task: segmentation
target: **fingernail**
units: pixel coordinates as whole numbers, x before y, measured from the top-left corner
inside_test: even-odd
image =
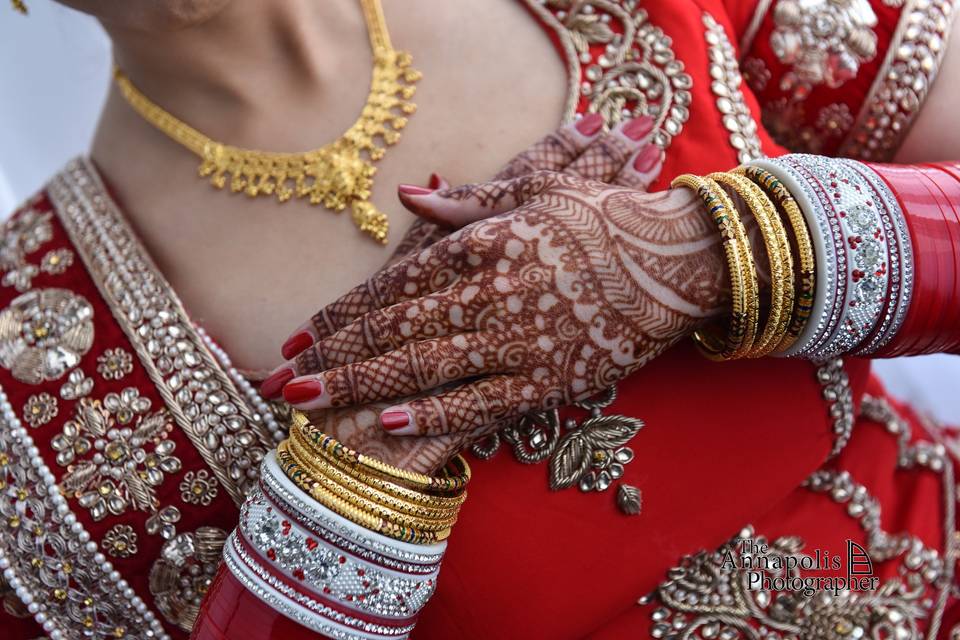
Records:
[[[278,397],[285,384],[292,379],[295,375],[294,371],[287,365],[273,373],[262,382],[260,386],[260,394],[267,399],[272,399]]]
[[[405,435],[399,431],[410,425],[410,416],[406,411],[398,410],[388,410],[380,413],[380,421],[383,428],[389,432],[398,435]]]
[[[435,189],[422,187],[420,186],[408,184],[400,184],[397,189],[401,194],[415,196],[433,193]]]
[[[282,357],[288,360],[292,359],[314,344],[314,338],[308,331],[300,331],[293,335],[282,345],[281,349]]]
[[[436,190],[440,188],[443,182],[443,178],[436,173],[432,173],[430,176],[428,185],[431,190]]]
[[[585,136],[592,136],[599,132],[602,127],[604,122],[602,116],[597,113],[589,113],[580,118],[575,125],[575,127],[579,133]]]
[[[640,173],[647,173],[654,169],[661,160],[663,152],[658,145],[650,144],[645,147],[637,156],[634,161],[634,169]]]
[[[289,403],[295,405],[300,405],[316,399],[323,394],[323,384],[317,380],[311,379],[295,380],[287,384],[283,388],[283,398]]]
[[[621,130],[624,135],[634,141],[639,141],[648,135],[653,130],[653,119],[648,116],[641,116],[631,120],[624,125]]]

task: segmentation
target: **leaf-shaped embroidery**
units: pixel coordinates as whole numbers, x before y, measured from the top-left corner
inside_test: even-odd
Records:
[[[153,441],[156,437],[161,436],[169,423],[169,417],[166,411],[160,411],[144,417],[132,435],[133,438],[137,438],[144,442]]]
[[[629,515],[637,515],[641,512],[642,500],[640,490],[634,486],[627,484],[621,484],[618,489],[617,494],[617,503],[622,513]]]
[[[135,509],[146,511],[153,511],[159,504],[156,498],[154,489],[138,474],[134,473],[127,476],[125,480],[130,496],[131,501]]]
[[[582,53],[587,51],[591,43],[608,43],[613,40],[614,34],[611,28],[605,23],[601,22],[597,14],[578,13],[572,16],[565,22],[574,45],[578,52]]]
[[[69,494],[83,490],[98,474],[98,466],[90,461],[86,461],[74,466],[69,467],[67,472],[61,479],[60,485],[63,491]]]
[[[582,423],[580,429],[584,434],[592,449],[608,449],[612,450],[623,446],[633,438],[644,425],[643,420],[620,415],[602,415],[589,418]]]
[[[569,433],[560,441],[549,463],[550,475],[550,490],[559,490],[573,486],[588,469],[591,461],[592,450],[581,429]]]
[[[86,431],[95,437],[104,437],[110,425],[109,415],[102,407],[99,401],[91,401],[84,399],[80,403],[77,413],[77,417]]]

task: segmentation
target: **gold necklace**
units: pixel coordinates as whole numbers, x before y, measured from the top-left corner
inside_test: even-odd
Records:
[[[375,170],[373,163],[383,157],[386,147],[397,143],[409,116],[417,107],[410,101],[421,74],[411,67],[412,58],[409,53],[393,50],[379,0],[361,0],[374,60],[371,85],[366,103],[358,119],[340,138],[320,148],[300,153],[269,152],[239,148],[217,142],[173,116],[142,94],[118,68],[114,68],[114,78],[124,98],[141,116],[163,133],[202,158],[198,172],[201,177],[208,177],[215,188],[222,189],[229,183],[231,191],[253,197],[274,195],[281,204],[293,198],[309,198],[309,202],[336,211],[351,207],[352,219],[358,228],[383,244],[387,241],[388,219],[369,201]]]

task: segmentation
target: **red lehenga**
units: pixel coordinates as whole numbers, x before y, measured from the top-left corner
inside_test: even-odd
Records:
[[[473,448],[477,461],[468,499],[445,557],[439,587],[412,635],[423,638],[856,638],[953,638],[960,623],[956,579],[956,486],[950,452],[958,439],[889,399],[862,358],[821,364],[778,359],[713,364],[682,344],[586,406],[532,419]],[[135,235],[89,160],[74,161],[6,224],[0,255],[0,384],[6,397],[0,399],[0,543],[5,637],[187,637],[247,490],[256,483],[259,462],[281,437],[288,417],[282,408],[265,404],[190,317]],[[793,149],[886,161],[897,147],[936,75],[954,10],[953,0],[791,0],[666,2],[529,0],[530,13],[546,28],[571,73],[566,118],[590,108],[613,122],[631,111],[657,117],[656,141],[668,151],[660,185],[677,173],[724,170],[755,157],[785,153],[765,131]],[[745,529],[780,555],[846,554],[848,539],[862,546],[882,587],[875,593],[824,593],[805,600],[797,590],[742,590],[735,571],[719,571],[716,554],[744,551],[729,539]],[[591,469],[573,488],[550,492],[547,463],[561,434],[597,414],[642,418],[644,427],[609,458],[615,466]]]

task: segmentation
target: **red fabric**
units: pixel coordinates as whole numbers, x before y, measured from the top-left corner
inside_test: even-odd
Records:
[[[914,255],[914,291],[904,323],[892,342],[876,355],[884,357],[942,352],[960,353],[960,214],[960,174],[956,165],[905,166],[869,164],[884,179],[896,195],[907,221]]]

